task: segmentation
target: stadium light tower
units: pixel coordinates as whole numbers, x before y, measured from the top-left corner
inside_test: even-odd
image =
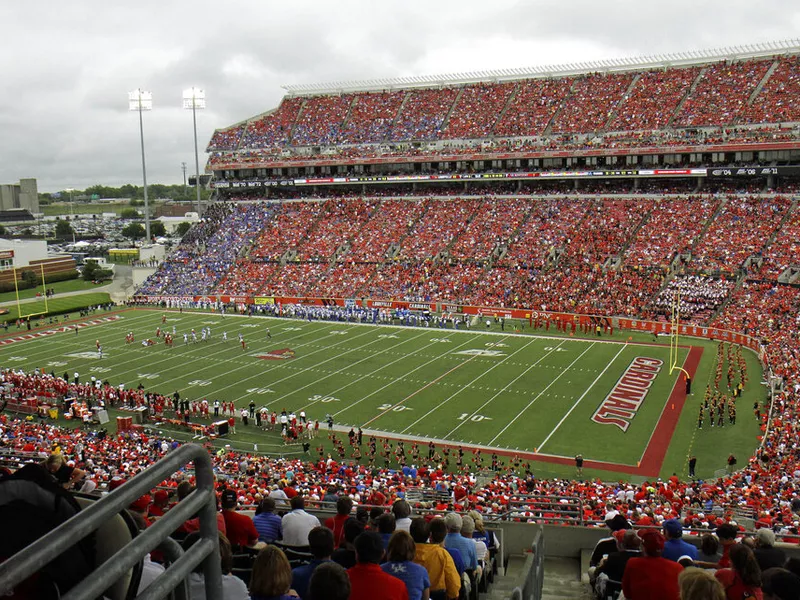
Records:
[[[139,89],[129,92],[129,111],[138,111],[139,117],[142,167],[144,197],[146,240],[151,240],[150,227],[150,219],[148,195],[148,189],[146,175],[146,167],[143,132],[143,121],[142,112],[152,110],[152,93]]]
[[[192,110],[193,119],[194,145],[196,173],[195,189],[196,191],[197,211],[199,215],[201,212],[200,174],[199,171],[199,160],[197,138],[196,115],[196,110],[205,108],[206,102],[205,94],[204,90],[194,87],[183,91],[183,108]]]

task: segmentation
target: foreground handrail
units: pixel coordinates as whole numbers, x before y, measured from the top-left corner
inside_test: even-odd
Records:
[[[203,563],[206,597],[210,600],[223,600],[213,471],[210,456],[206,450],[196,444],[186,444],[173,451],[114,491],[80,512],[43,537],[0,564],[0,596],[8,594],[17,585],[102,525],[176,471],[191,461],[195,464],[197,489],[103,564],[96,567],[93,573],[64,596],[64,600],[89,600],[98,596],[148,553],[155,548],[186,520],[199,514],[201,541],[179,558],[144,591],[140,598],[160,598],[179,585],[198,564]]]

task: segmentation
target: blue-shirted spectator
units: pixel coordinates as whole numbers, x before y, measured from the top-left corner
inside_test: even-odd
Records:
[[[267,497],[260,504],[253,519],[254,524],[259,536],[259,541],[268,543],[282,539],[282,521],[280,517],[274,513],[276,506],[275,499]]]
[[[461,516],[453,512],[449,512],[445,518],[445,523],[448,529],[448,533],[445,539],[445,549],[453,548],[458,550],[461,554],[467,570],[475,570],[478,566],[475,542],[471,539],[464,538],[461,533],[462,524],[463,524]]]
[[[430,582],[428,572],[424,567],[413,562],[416,552],[416,545],[410,534],[400,529],[392,535],[388,547],[388,561],[380,566],[383,571],[403,581],[407,588],[409,600],[420,600],[429,596]]]
[[[681,523],[676,519],[670,519],[663,522],[663,529],[666,539],[661,555],[663,558],[677,562],[682,556],[687,556],[691,557],[693,561],[697,560],[698,554],[697,547],[682,540],[683,529]]]

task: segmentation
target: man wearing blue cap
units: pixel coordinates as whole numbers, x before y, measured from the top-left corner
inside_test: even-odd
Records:
[[[682,540],[682,526],[679,520],[673,518],[665,521],[663,525],[664,534],[667,539],[661,554],[663,558],[677,562],[680,557],[688,556],[697,561],[698,553],[697,547]]]

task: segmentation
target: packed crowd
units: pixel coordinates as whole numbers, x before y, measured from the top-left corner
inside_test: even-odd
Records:
[[[245,203],[217,205],[141,288],[144,295],[230,294],[305,297],[366,297],[415,301],[448,301],[457,303],[651,318],[668,315],[675,291],[682,292],[683,316],[704,324],[729,295],[746,259],[764,252],[765,266],[748,268],[749,279],[775,279],[773,260],[781,265],[792,259],[797,216],[788,215],[785,231],[778,229],[791,203],[786,197],[727,196],[695,196],[652,200],[639,197],[592,199],[477,198],[386,200],[353,198],[279,204]],[[774,249],[766,241],[777,231]]]
[[[670,280],[654,301],[655,306],[660,314],[670,316],[677,295],[679,299],[680,319],[687,319],[697,322],[705,322],[728,297],[734,286],[735,282],[731,280],[706,277],[699,275],[688,275],[684,276],[678,276]]]
[[[552,119],[555,133],[591,133],[604,130],[639,132],[658,137],[673,135],[662,130],[673,120],[678,127],[708,127],[732,125],[738,117],[747,123],[776,123],[798,121],[792,103],[788,101],[800,81],[798,57],[778,57],[774,59],[716,63],[702,67],[675,67],[661,70],[612,74],[598,73],[569,77],[469,84],[464,86],[309,96],[285,97],[276,110],[242,125],[216,131],[207,150],[213,151],[300,146],[438,140],[477,139],[489,137],[532,137],[542,135]],[[751,105],[748,99],[776,59],[779,64]],[[557,136],[543,143],[562,142]]]
[[[800,57],[796,56],[783,56],[778,58],[778,66],[769,77],[761,92],[747,108],[741,118],[743,122],[750,123],[777,122],[795,122],[800,120],[800,107],[792,100],[800,94]]]
[[[692,250],[692,261],[697,263],[697,268],[706,270],[710,272],[717,271],[731,272],[743,264],[746,259],[752,255],[760,255],[769,239],[778,229],[784,216],[792,203],[791,199],[783,196],[776,196],[766,201],[754,196],[729,196],[725,205]]]
[[[380,142],[387,138],[392,124],[400,109],[405,93],[401,91],[385,91],[381,92],[356,94],[349,117],[340,135],[339,140],[341,144],[360,144]]]
[[[705,67],[700,80],[691,95],[687,98],[673,124],[678,127],[701,126],[722,126],[731,124],[744,112],[749,99],[772,65],[773,60],[750,60],[738,62],[722,62]],[[777,121],[770,118],[771,122]]]
[[[573,84],[569,94],[553,119],[552,130],[558,133],[594,132],[607,129],[606,126],[636,76],[630,72],[620,74],[593,74],[578,78]]]
[[[642,131],[663,129],[667,127],[673,114],[695,80],[700,70],[697,66],[645,72],[641,73],[639,80],[630,93],[624,97],[621,105],[608,125],[609,131]]]
[[[482,83],[465,86],[452,109],[442,136],[447,139],[478,138],[488,137],[492,133],[495,123],[516,87],[516,83],[501,83],[491,84]]]

